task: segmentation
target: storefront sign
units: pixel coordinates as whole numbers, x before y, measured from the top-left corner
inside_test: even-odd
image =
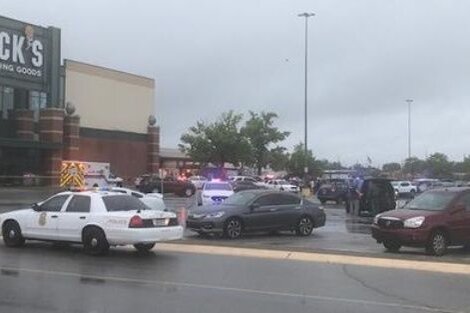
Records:
[[[59,101],[60,59],[60,29],[53,27],[43,27],[15,20],[0,16],[0,84],[12,87],[45,92],[49,94],[48,98],[53,105],[57,105]]]
[[[43,72],[44,58],[43,53],[44,49],[44,45],[41,39],[34,36],[34,29],[31,25],[27,25],[24,30],[24,34],[13,33],[4,30],[0,30],[0,71],[16,72],[17,74],[30,76],[41,77]]]

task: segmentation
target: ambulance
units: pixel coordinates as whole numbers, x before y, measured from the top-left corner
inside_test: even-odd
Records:
[[[95,186],[102,187],[122,187],[123,179],[112,174],[109,163],[101,162],[87,162],[83,161],[63,160],[60,173],[60,186],[63,187],[73,189],[87,189]]]

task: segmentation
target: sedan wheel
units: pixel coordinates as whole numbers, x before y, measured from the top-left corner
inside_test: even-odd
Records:
[[[224,230],[224,234],[227,238],[232,239],[236,239],[240,237],[242,233],[242,223],[240,219],[236,218],[231,218],[225,223]]]
[[[141,244],[136,244],[135,243],[134,248],[140,252],[148,252],[154,248],[155,244],[156,243],[139,243]]]
[[[445,233],[441,231],[435,231],[431,236],[426,247],[427,254],[428,253],[437,256],[441,256],[445,254],[447,250],[448,241],[447,237]]]
[[[89,228],[85,230],[83,237],[83,243],[85,252],[91,255],[101,255],[106,253],[109,249],[109,245],[105,236],[105,235],[101,229],[95,227]]]
[[[301,217],[298,223],[296,231],[296,234],[300,236],[308,236],[312,233],[314,226],[313,220],[308,216],[304,216],[302,217]]]
[[[2,234],[5,245],[9,247],[19,247],[23,245],[25,241],[22,235],[21,230],[17,222],[13,221],[10,221],[5,223],[2,229]]]

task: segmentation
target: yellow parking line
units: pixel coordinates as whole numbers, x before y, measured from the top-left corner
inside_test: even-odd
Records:
[[[433,272],[451,274],[461,274],[470,275],[470,264],[460,264],[445,262],[419,261],[368,257],[319,253],[299,252],[262,249],[245,248],[187,244],[178,244],[162,243],[157,245],[156,250],[174,252],[231,256],[269,259],[280,260],[290,260],[306,262],[311,262],[331,264],[367,266],[373,267],[412,270]]]

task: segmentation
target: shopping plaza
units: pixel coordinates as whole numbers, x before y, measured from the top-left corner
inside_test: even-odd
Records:
[[[110,163],[113,172],[127,180],[144,173],[155,172],[163,167],[170,171],[179,170],[192,165],[188,158],[175,149],[160,149],[160,131],[155,110],[155,83],[154,79],[67,59],[61,58],[61,32],[59,28],[38,26],[0,16],[0,176],[16,176],[30,173],[47,177],[57,177],[62,160],[77,160]]]

